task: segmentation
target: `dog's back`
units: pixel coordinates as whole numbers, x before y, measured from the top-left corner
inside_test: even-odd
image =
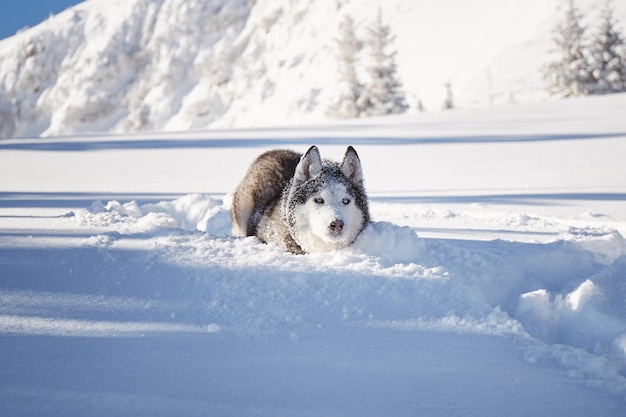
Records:
[[[258,224],[263,214],[269,215],[274,208],[280,201],[283,190],[291,179],[300,160],[301,154],[288,150],[273,150],[260,155],[250,166],[244,178],[235,190],[231,212],[233,224],[233,235],[243,237],[256,235]]]

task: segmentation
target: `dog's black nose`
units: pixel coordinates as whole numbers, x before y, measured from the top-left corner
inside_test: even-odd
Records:
[[[339,233],[342,232],[344,226],[344,222],[342,220],[338,219],[337,219],[332,222],[331,222],[329,228],[330,226],[331,231],[335,233]]]

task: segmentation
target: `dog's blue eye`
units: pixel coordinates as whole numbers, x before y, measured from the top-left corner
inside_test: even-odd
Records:
[[[346,205],[350,204],[351,200],[347,198],[344,198],[342,201],[343,204]]]
[[[314,201],[316,204],[324,204],[324,199],[319,197],[317,198],[315,198]]]

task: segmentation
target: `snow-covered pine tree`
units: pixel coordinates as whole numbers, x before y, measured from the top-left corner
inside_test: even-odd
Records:
[[[382,13],[379,8],[376,20],[368,29],[368,35],[367,42],[370,49],[370,63],[367,69],[369,80],[365,83],[363,92],[358,99],[357,104],[362,114],[372,116],[405,112],[408,109],[402,87],[397,75],[397,69],[395,61],[395,51],[389,51],[394,40],[389,26],[383,23]]]
[[[422,101],[419,97],[418,95],[414,94],[413,97],[414,109],[418,112],[425,112],[426,110]]]
[[[452,86],[450,81],[447,81],[444,85],[446,92],[445,98],[442,107],[443,110],[447,110],[455,108],[454,103],[452,90]]]
[[[353,20],[350,16],[346,16],[340,26],[340,36],[337,40],[338,70],[339,75],[338,94],[336,101],[332,104],[328,110],[329,114],[334,117],[345,118],[354,118],[359,117],[360,111],[357,105],[357,102],[363,90],[363,86],[359,81],[357,76],[355,67],[357,54],[359,50],[359,43],[355,35],[354,24]]]
[[[584,51],[584,28],[581,24],[581,15],[573,0],[570,0],[563,21],[555,29],[554,41],[558,55],[558,59],[547,66],[544,73],[544,77],[548,82],[550,94],[564,98],[589,94],[593,87],[594,81]]]
[[[611,7],[610,0],[607,0],[601,13],[601,21],[597,32],[594,36],[591,43],[589,61],[592,73],[595,83],[592,93],[597,94],[602,94],[620,92],[626,91],[626,47],[623,38],[616,26],[613,8]]]

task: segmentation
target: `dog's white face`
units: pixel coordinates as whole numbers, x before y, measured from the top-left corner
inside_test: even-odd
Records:
[[[362,211],[355,205],[354,196],[350,195],[344,184],[330,181],[329,186],[310,196],[305,203],[296,207],[294,217],[296,225],[294,238],[301,247],[308,253],[325,252],[345,247],[351,244],[360,233],[364,220]]]

